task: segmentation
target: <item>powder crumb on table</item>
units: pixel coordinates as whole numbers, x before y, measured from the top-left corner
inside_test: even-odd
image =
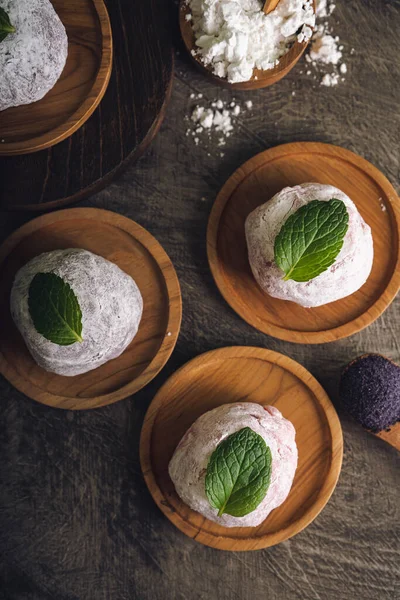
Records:
[[[345,77],[340,77],[339,74],[343,76],[347,73],[347,65],[342,61],[344,46],[340,42],[339,36],[333,34],[330,27],[329,18],[332,14],[336,5],[328,0],[317,0],[316,7],[317,24],[312,39],[311,46],[305,58],[307,63],[313,67],[316,73],[314,79],[319,75],[321,85],[329,87],[337,85],[340,81],[344,81]]]
[[[193,141],[195,145],[199,145],[201,141],[201,136],[207,135],[210,140],[215,132],[219,134],[216,145],[220,147],[226,145],[227,140],[234,131],[234,127],[236,120],[243,111],[243,107],[235,99],[226,101],[221,99],[217,99],[210,102],[206,105],[197,105],[193,107],[191,116],[184,119],[193,125],[186,130],[186,136],[196,136]],[[253,109],[253,101],[247,100],[244,105],[247,110]],[[191,99],[200,98],[194,94],[190,94]],[[222,152],[220,156],[225,155]]]
[[[339,76],[335,73],[330,73],[332,74],[325,74],[323,78],[322,77],[321,85],[328,87],[336,86],[338,84],[339,80]]]
[[[342,57],[342,53],[339,49],[336,39],[331,35],[327,34],[323,34],[319,37],[316,37],[309,54],[311,61],[327,64],[338,64]]]

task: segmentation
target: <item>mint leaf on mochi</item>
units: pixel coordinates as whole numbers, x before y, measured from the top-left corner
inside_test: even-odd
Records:
[[[0,7],[0,44],[10,33],[14,33],[16,30],[11,23],[8,15],[5,10]]]
[[[37,332],[53,343],[63,346],[71,345],[77,342],[82,342],[82,312],[77,298],[70,285],[57,275],[53,273],[38,273],[33,278],[29,288],[28,304],[31,317]]]
[[[286,220],[275,240],[274,249],[276,265],[281,268],[285,275],[283,280],[293,280],[297,282],[307,282],[324,272],[334,263],[342,248],[345,236],[348,230],[349,218],[347,209],[343,201],[334,198],[328,201],[314,200],[299,209]]]
[[[208,463],[205,481],[205,490],[210,505],[218,510],[218,517],[225,513],[235,517],[242,517],[254,511],[265,497],[270,484],[271,476],[272,457],[271,452],[264,439],[247,426],[226,438],[213,452]]]

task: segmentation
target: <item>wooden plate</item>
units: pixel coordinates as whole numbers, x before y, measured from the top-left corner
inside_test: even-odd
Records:
[[[133,221],[117,214],[99,209],[78,208],[61,211],[40,217],[28,223],[11,235],[0,248],[0,306],[2,322],[0,330],[0,371],[17,389],[38,402],[63,409],[88,409],[110,404],[134,394],[152,380],[166,363],[174,348],[180,329],[182,307],[179,283],[173,265],[165,252],[153,236]],[[135,279],[143,297],[144,311],[138,334],[124,353],[118,358],[88,373],[74,377],[65,377],[46,372],[34,362],[11,318],[9,306],[10,291],[15,274],[27,261],[43,252],[72,247],[82,248],[93,252],[113,262]]]
[[[275,545],[293,536],[309,525],[327,503],[334,490],[341,470],[343,447],[341,426],[335,410],[323,388],[306,369],[288,357],[266,349],[246,347],[231,347],[212,351],[195,358],[175,373],[160,390],[152,402],[146,415],[140,442],[141,464],[146,483],[156,503],[172,523],[188,536],[206,545],[223,550],[255,550]],[[295,425],[299,456],[299,461],[292,489],[286,501],[257,528],[224,528],[194,512],[180,500],[169,477],[167,467],[174,451],[182,436],[198,417],[217,406],[238,401],[254,402],[264,405],[274,405]]]
[[[328,144],[304,142],[288,144],[276,147],[257,155],[237,170],[222,188],[212,209],[208,225],[207,244],[209,263],[218,288],[231,307],[246,321],[260,331],[281,339],[298,343],[324,343],[347,337],[368,326],[381,315],[395,297],[400,287],[400,269],[399,236],[400,210],[399,199],[393,187],[380,171],[364,159],[345,149]],[[248,214],[286,186],[292,186],[307,182],[317,182],[338,187],[353,200],[362,216],[372,229],[374,244],[374,259],[372,271],[368,280],[362,288],[349,297],[317,308],[305,309],[295,303],[272,298],[261,290],[252,275],[248,261],[244,224]]]
[[[251,79],[247,81],[235,83],[231,83],[225,78],[216,76],[211,65],[204,65],[197,57],[192,55],[192,50],[196,48],[195,39],[191,20],[187,20],[187,16],[191,14],[191,10],[186,0],[180,0],[179,18],[181,35],[189,55],[192,61],[200,70],[205,75],[210,79],[223,87],[238,90],[251,90],[265,88],[279,81],[290,72],[302,56],[308,45],[308,41],[300,43],[296,41],[285,55],[281,57],[278,63],[274,68],[266,70],[254,69],[253,75]]]
[[[61,77],[52,90],[41,100],[32,104],[8,109],[0,113],[0,138],[5,141],[0,144],[0,156],[24,154],[35,152],[57,144],[71,135],[91,116],[103,97],[108,85],[112,68],[112,38],[111,27],[107,11],[103,0],[51,0],[54,7],[66,29],[69,42],[67,62]]]

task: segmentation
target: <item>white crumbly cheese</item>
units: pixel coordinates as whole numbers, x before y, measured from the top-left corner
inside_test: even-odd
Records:
[[[196,54],[205,65],[211,65],[214,74],[233,83],[250,80],[255,68],[265,70],[273,68],[295,41],[306,42],[311,38],[315,20],[314,8],[312,0],[281,0],[276,9],[266,16],[262,10],[263,4],[262,0],[186,0],[192,15],[191,21],[196,40]]]

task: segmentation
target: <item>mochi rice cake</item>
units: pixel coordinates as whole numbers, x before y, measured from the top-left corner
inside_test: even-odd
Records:
[[[62,23],[49,0],[0,0],[0,7],[7,14],[11,24],[15,29],[15,33],[10,33],[0,44],[0,111],[13,107],[33,103],[43,98],[54,86],[60,77],[66,62],[68,51],[68,40],[65,28]]]

